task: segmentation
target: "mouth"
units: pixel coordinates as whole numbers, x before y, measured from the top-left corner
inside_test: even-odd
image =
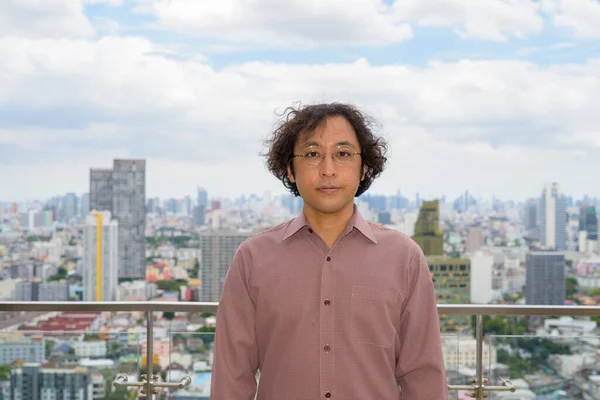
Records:
[[[340,188],[335,186],[322,186],[317,189],[320,193],[329,194],[333,194],[337,192]]]

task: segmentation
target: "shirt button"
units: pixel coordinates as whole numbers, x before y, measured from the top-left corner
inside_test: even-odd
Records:
[[[324,349],[326,352],[330,351],[330,349],[331,349],[329,345],[326,345],[325,344]]]
[[[309,233],[313,233],[313,230],[310,228],[308,229]]]
[[[329,306],[331,304],[330,300],[325,300],[324,302],[325,306]]]
[[[331,393],[330,392],[326,392],[325,395],[326,398],[330,398],[331,397]]]
[[[331,261],[331,257],[329,256],[328,255],[326,259],[328,262]]]

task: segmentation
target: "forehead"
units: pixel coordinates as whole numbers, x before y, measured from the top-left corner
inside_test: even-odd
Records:
[[[341,144],[349,144],[358,147],[359,145],[355,131],[349,121],[341,116],[332,116],[334,117],[329,117],[313,131],[301,135],[296,145],[300,147],[304,147],[313,145],[323,147],[335,146]]]

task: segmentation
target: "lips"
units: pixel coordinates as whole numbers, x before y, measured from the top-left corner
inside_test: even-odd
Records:
[[[318,191],[325,194],[331,194],[336,193],[339,189],[339,187],[333,186],[323,186],[318,188]]]

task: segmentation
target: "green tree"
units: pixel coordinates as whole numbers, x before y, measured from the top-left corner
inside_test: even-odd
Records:
[[[201,338],[204,342],[206,344],[211,343],[214,341],[214,337],[215,327],[211,326],[202,326],[195,331],[198,333],[202,333],[202,335],[197,335],[195,336]]]
[[[0,368],[0,381],[6,381],[10,380],[10,377],[11,369],[10,365],[1,365]]]
[[[566,291],[566,295],[567,299],[573,299],[574,294],[578,293],[578,288],[577,279],[574,277],[567,277],[565,281]]]
[[[171,311],[166,311],[168,312],[163,312],[163,318],[164,318],[170,321],[174,319],[175,317],[175,313]]]

